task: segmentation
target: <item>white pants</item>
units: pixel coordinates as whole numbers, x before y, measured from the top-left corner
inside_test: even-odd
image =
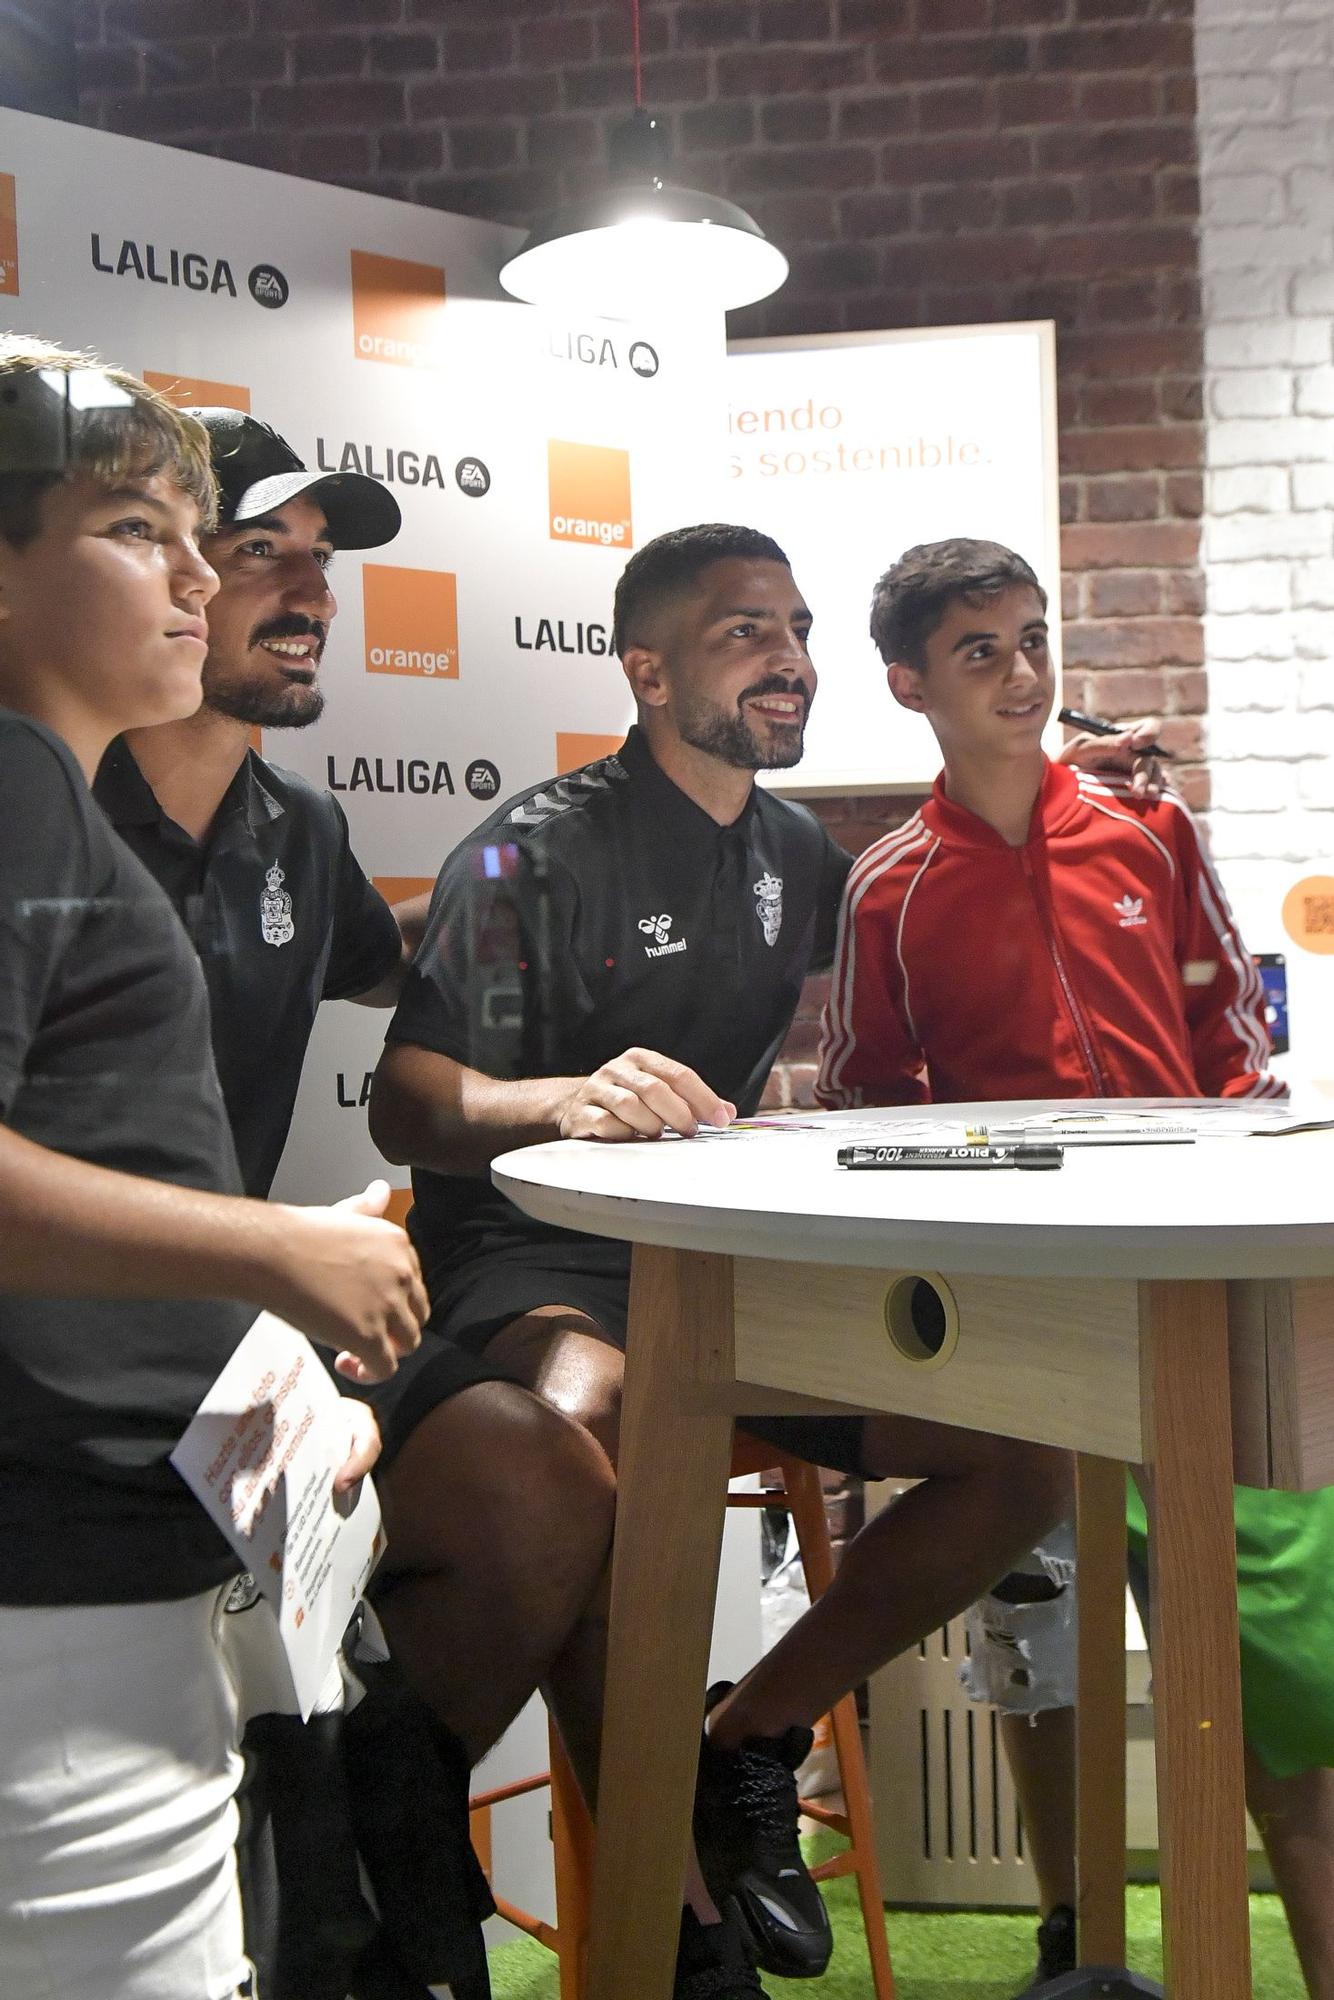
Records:
[[[233,1848],[238,1824],[233,1798],[240,1774],[236,1696],[218,1645],[222,1592],[167,1603],[55,1608],[0,1607],[0,1994],[7,2000],[231,2000],[250,1991]]]

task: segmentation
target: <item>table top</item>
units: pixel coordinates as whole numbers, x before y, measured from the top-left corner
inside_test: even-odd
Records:
[[[888,1113],[805,1114],[784,1131],[773,1127],[701,1139],[615,1144],[563,1140],[507,1153],[493,1163],[494,1182],[523,1210],[544,1222],[619,1239],[773,1260],[1010,1276],[1158,1278],[1334,1276],[1334,1131],[1203,1139],[1187,1145],[1067,1147],[1061,1170],[849,1172],[836,1166],[836,1149],[855,1135],[838,1129],[879,1116],[1002,1125],[1035,1111],[1093,1109],[1067,1100],[936,1106]]]

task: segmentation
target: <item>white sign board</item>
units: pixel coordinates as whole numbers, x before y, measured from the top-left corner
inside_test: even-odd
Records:
[[[821,679],[801,765],[765,780],[785,794],[811,795],[923,790],[940,764],[928,724],[893,704],[866,627],[873,583],[908,546],[953,536],[989,537],[1014,548],[1033,565],[1056,606],[1051,642],[1059,664],[1059,548],[1054,339],[1050,321],[997,326],[735,342],[727,365],[729,474],[727,517],[770,533],[790,555],[797,580],[815,615],[811,651]]]
[[[558,319],[502,298],[496,276],[519,231],[13,112],[0,110],[0,324],[96,351],[189,401],[234,404],[273,424],[310,467],[364,471],[388,485],[404,511],[402,533],[386,548],[338,555],[331,576],[339,607],[324,660],[325,717],[307,731],[265,732],[263,754],[333,791],[347,814],[359,861],[395,901],[432,880],[450,848],[502,798],[615,747],[633,714],[627,686],[609,647],[613,587],[629,555],[662,530],[719,516],[725,393],[722,315],[696,315],[667,325]],[[381,1047],[385,1016],[344,1004],[320,1010],[278,1193],[310,1201],[342,1193],[384,1169],[365,1132],[365,1083]]]

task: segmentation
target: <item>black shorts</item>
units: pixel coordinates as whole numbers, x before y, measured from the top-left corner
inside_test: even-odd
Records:
[[[488,1343],[509,1323],[540,1306],[566,1306],[591,1318],[616,1346],[624,1349],[627,1325],[630,1251],[625,1243],[580,1237],[577,1244],[578,1261],[565,1264],[562,1245],[553,1253],[550,1243],[520,1244],[464,1266],[442,1286],[423,1344],[438,1338],[443,1348],[482,1368]],[[740,1427],[798,1459],[864,1477],[863,1420],[861,1416],[769,1416],[737,1419]],[[498,1368],[491,1377],[505,1379]]]
[[[385,1469],[408,1436],[432,1409],[476,1384],[513,1378],[427,1328],[416,1351],[401,1359],[394,1376],[385,1382],[344,1391],[357,1395],[375,1410],[383,1441],[380,1469]]]

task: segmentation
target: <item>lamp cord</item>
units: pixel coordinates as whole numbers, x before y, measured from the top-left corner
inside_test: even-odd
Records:
[[[631,0],[635,99],[636,109],[641,109],[643,101],[642,84],[642,67],[640,21],[640,0]]]

